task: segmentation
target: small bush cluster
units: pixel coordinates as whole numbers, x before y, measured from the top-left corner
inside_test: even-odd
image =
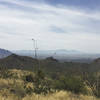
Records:
[[[65,76],[67,77],[64,76],[62,77],[60,77],[60,79],[55,81],[54,84],[55,89],[61,90],[65,90],[70,91],[77,94],[79,93],[83,93],[86,94],[87,90],[86,91],[85,85],[82,79],[78,77],[74,77],[70,76],[72,77],[68,76],[70,77]]]
[[[34,83],[34,87],[35,85],[34,92],[38,94],[39,94],[43,93],[41,94],[46,94],[50,92],[51,92],[52,86],[51,88],[52,84],[52,81],[46,78],[44,74],[41,70],[38,70],[36,74],[35,80]]]
[[[64,77],[66,76],[59,77],[59,79],[57,80],[50,79],[45,77],[44,73],[40,70],[39,69],[36,73],[35,77],[34,77],[31,75],[26,76],[26,81],[31,82],[34,84],[34,88],[33,92],[35,92],[37,94],[47,94],[49,92],[54,92],[51,90],[65,90],[63,91],[67,90],[65,91],[70,91],[77,94],[81,93],[85,94],[87,93],[87,89],[85,87],[84,81],[79,77],[69,76]],[[32,91],[31,87],[29,90]]]
[[[9,77],[8,73],[9,73],[8,69],[5,67],[1,67],[0,65],[0,77],[3,78],[8,78]]]

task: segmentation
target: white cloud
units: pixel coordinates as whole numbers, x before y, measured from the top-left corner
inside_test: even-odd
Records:
[[[38,45],[39,49],[74,49],[83,51],[88,52],[99,52],[100,50],[99,44],[100,42],[99,36],[100,28],[99,30],[100,20],[100,13],[98,12],[91,12],[89,13],[81,10],[77,10],[73,8],[65,7],[55,7],[51,5],[44,3],[28,2],[16,0],[1,0],[4,2],[8,3],[8,7],[7,5],[0,4],[0,45],[2,48],[13,49],[32,49],[32,43],[31,38],[34,38],[38,40]],[[54,31],[50,28],[55,27],[65,31],[63,32],[62,30],[62,33],[58,33],[55,31]],[[16,5],[16,7],[13,6]]]

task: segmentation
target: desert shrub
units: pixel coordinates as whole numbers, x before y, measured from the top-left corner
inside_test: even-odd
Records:
[[[4,78],[8,78],[9,77],[8,74],[9,71],[8,70],[6,67],[0,67],[0,77]]]
[[[92,89],[93,95],[98,96],[96,97],[100,97],[100,73],[99,75],[100,72],[98,72],[98,75],[97,72],[94,73],[92,73],[88,74],[87,80],[85,80],[88,87],[90,87]]]
[[[34,83],[35,88],[34,86],[34,92],[37,94],[46,94],[50,92],[51,92],[52,87],[51,89],[52,85],[51,87],[52,84],[52,81],[46,78],[44,74],[41,70],[38,70],[36,74],[35,80]]]
[[[27,94],[32,94],[34,91],[34,87],[33,83],[29,82],[25,84],[24,83],[24,88]]]
[[[33,92],[37,94],[48,94],[46,93],[51,92],[52,81],[48,78],[46,78],[44,73],[42,72],[44,71],[38,70],[35,72],[35,76],[34,76],[31,74],[28,75],[24,77],[25,84],[24,88],[25,88],[27,94],[32,94]],[[27,84],[32,84],[29,86],[27,86]]]
[[[28,74],[30,75],[26,75],[24,79],[26,82],[34,82],[34,78],[32,74]]]
[[[87,92],[85,91],[87,91],[85,87],[85,85],[82,79],[78,77],[71,77],[73,76],[69,77],[63,77],[65,76],[61,77],[58,81],[57,79],[54,84],[54,88],[60,90],[65,90],[70,91],[77,94],[78,93],[82,93],[86,94]]]

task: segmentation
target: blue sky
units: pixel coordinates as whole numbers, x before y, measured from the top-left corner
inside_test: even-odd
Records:
[[[100,0],[44,0],[51,4],[57,5],[60,4],[67,6],[65,5],[69,6],[73,6],[82,7],[90,8],[94,8],[98,6],[99,8]]]
[[[73,50],[71,49],[82,51],[84,52],[99,53],[100,51],[100,9],[99,4],[100,6],[100,0],[0,0],[0,47],[3,48],[11,50],[20,50],[24,49],[25,50],[32,49],[32,38],[36,39],[38,43],[38,48],[42,50],[51,49],[64,49]]]

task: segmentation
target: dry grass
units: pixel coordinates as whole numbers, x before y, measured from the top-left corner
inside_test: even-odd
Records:
[[[21,78],[25,75],[27,75],[31,73],[32,74],[31,72],[24,71],[18,70],[14,69],[16,70],[10,70],[10,72],[13,76],[13,78],[8,78],[6,79],[0,78],[0,100],[100,100],[100,99],[98,99],[92,96],[76,95],[69,92],[62,91],[51,94],[47,94],[46,96],[42,95],[38,95],[34,94],[28,95],[30,94],[25,93],[24,85],[26,85],[27,89],[29,87],[34,88],[33,84],[29,82],[27,83],[24,82]],[[14,77],[18,77],[16,78],[14,80]]]
[[[6,90],[5,96],[4,94],[4,96],[0,95],[0,100],[100,100],[100,99],[97,99],[91,96],[75,95],[67,92],[62,91],[58,92],[57,92],[53,94],[48,94],[47,96],[41,95],[31,94],[33,95],[28,95],[23,98],[17,97],[16,95],[12,94],[10,94]],[[6,93],[7,93],[10,95],[6,95]]]
[[[48,94],[47,96],[39,95],[34,94],[30,96],[29,95],[23,98],[22,100],[100,100],[100,99],[99,99],[94,98],[96,97],[90,96],[76,95],[69,92],[59,91],[61,92],[57,92],[53,94]]]
[[[14,77],[20,79],[22,79],[23,76],[31,74],[34,76],[34,73],[33,73],[29,71],[19,70],[15,69],[11,70],[13,69],[9,70],[9,73]]]

